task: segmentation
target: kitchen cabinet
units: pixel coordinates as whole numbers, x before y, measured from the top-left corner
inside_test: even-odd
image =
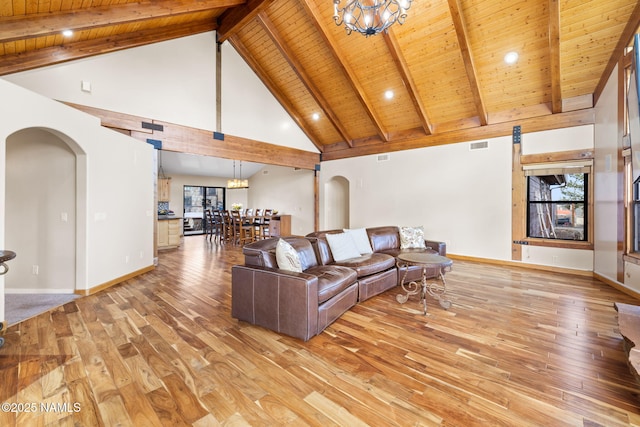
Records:
[[[158,202],[170,202],[170,182],[171,178],[159,178],[157,183],[158,191]]]
[[[291,236],[291,215],[274,215],[269,220],[269,237],[280,237]]]
[[[177,248],[180,244],[182,233],[182,218],[172,218],[170,219],[159,219],[157,229],[157,243],[158,249]]]

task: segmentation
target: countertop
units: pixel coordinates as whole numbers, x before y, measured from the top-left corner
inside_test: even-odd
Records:
[[[181,216],[169,215],[158,215],[158,220],[167,220],[182,219],[182,217]]]

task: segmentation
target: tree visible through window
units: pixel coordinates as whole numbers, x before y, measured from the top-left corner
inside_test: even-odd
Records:
[[[537,238],[582,241],[587,241],[587,194],[588,173],[553,173],[547,170],[544,175],[533,172],[528,175],[527,180],[528,208],[527,223],[528,237]]]

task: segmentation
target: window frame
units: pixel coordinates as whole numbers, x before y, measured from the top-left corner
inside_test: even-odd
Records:
[[[594,221],[593,194],[594,184],[593,162],[594,154],[592,150],[579,150],[540,154],[522,155],[518,151],[516,155],[517,169],[518,180],[514,180],[514,190],[519,186],[520,190],[514,192],[514,197],[521,199],[519,201],[514,199],[513,218],[514,223],[513,228],[514,245],[524,245],[587,250],[594,250],[594,232],[593,227]],[[532,237],[528,237],[527,219],[528,207],[527,180],[526,170],[533,169],[561,169],[574,167],[579,163],[587,175],[587,202],[585,208],[586,223],[585,228],[587,235],[587,240],[583,241],[552,239]],[[518,253],[514,248],[514,256]]]

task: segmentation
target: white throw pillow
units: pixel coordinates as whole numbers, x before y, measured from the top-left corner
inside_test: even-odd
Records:
[[[326,238],[331,250],[333,257],[336,262],[359,257],[360,253],[352,236],[346,233],[340,233],[336,234],[326,234]]]
[[[373,251],[365,228],[360,228],[358,229],[343,229],[344,232],[351,235],[355,243],[358,250],[361,255],[369,254],[373,253]]]
[[[299,256],[296,250],[289,243],[282,239],[279,239],[276,246],[276,260],[279,268],[285,270],[296,272],[302,272],[301,264]]]
[[[416,248],[425,249],[426,247],[424,239],[424,231],[422,226],[418,227],[401,227],[400,229],[401,249],[405,249]]]

